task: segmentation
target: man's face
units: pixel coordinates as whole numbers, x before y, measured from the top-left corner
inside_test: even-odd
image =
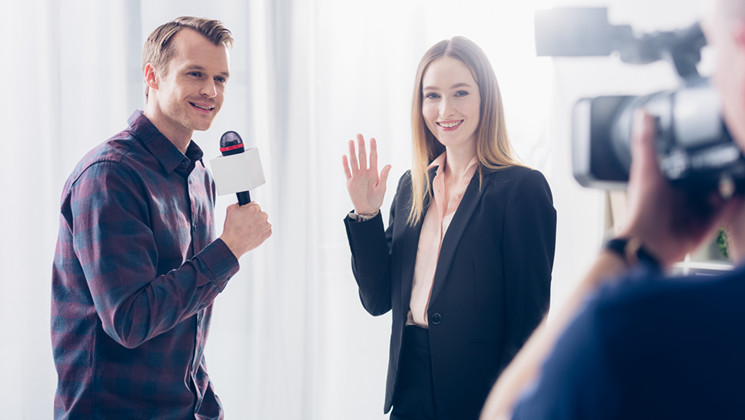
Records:
[[[173,38],[174,55],[168,63],[166,72],[155,70],[157,88],[150,90],[150,96],[154,95],[157,102],[153,112],[153,121],[166,136],[184,136],[190,138],[194,130],[208,130],[223,103],[225,87],[229,76],[229,58],[226,45],[215,45],[202,35],[190,29],[183,29]]]
[[[704,23],[704,28],[708,43],[716,49],[716,64],[713,82],[722,96],[723,114],[729,130],[741,149],[745,150],[745,20],[733,16],[726,3],[731,0],[717,0],[713,11],[709,17]]]

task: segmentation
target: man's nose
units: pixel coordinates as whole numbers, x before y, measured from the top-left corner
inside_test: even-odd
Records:
[[[210,98],[214,98],[217,94],[217,86],[215,81],[210,79],[204,82],[201,87],[200,92],[203,96]]]

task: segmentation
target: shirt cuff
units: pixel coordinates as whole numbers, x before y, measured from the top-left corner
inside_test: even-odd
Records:
[[[221,290],[224,288],[228,281],[240,268],[238,260],[228,247],[222,240],[218,238],[206,247],[199,253],[197,258],[203,265],[206,269],[204,274],[208,276],[210,280],[216,283]]]

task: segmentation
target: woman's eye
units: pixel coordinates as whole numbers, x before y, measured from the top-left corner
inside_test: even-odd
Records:
[[[467,91],[461,90],[462,91],[457,91],[455,95],[456,97],[460,97],[465,96],[469,94]]]
[[[440,95],[436,93],[427,93],[426,95],[425,93],[425,98],[428,99],[436,99],[440,98]]]

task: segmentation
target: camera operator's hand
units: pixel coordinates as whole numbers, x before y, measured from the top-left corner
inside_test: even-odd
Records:
[[[693,192],[673,187],[661,172],[655,146],[656,123],[652,116],[642,111],[636,111],[632,133],[632,160],[628,188],[628,221],[626,227],[621,230],[620,236],[639,239],[647,251],[659,260],[663,266],[667,267],[680,260],[689,252],[695,249],[718,225],[729,204],[716,192]]]

